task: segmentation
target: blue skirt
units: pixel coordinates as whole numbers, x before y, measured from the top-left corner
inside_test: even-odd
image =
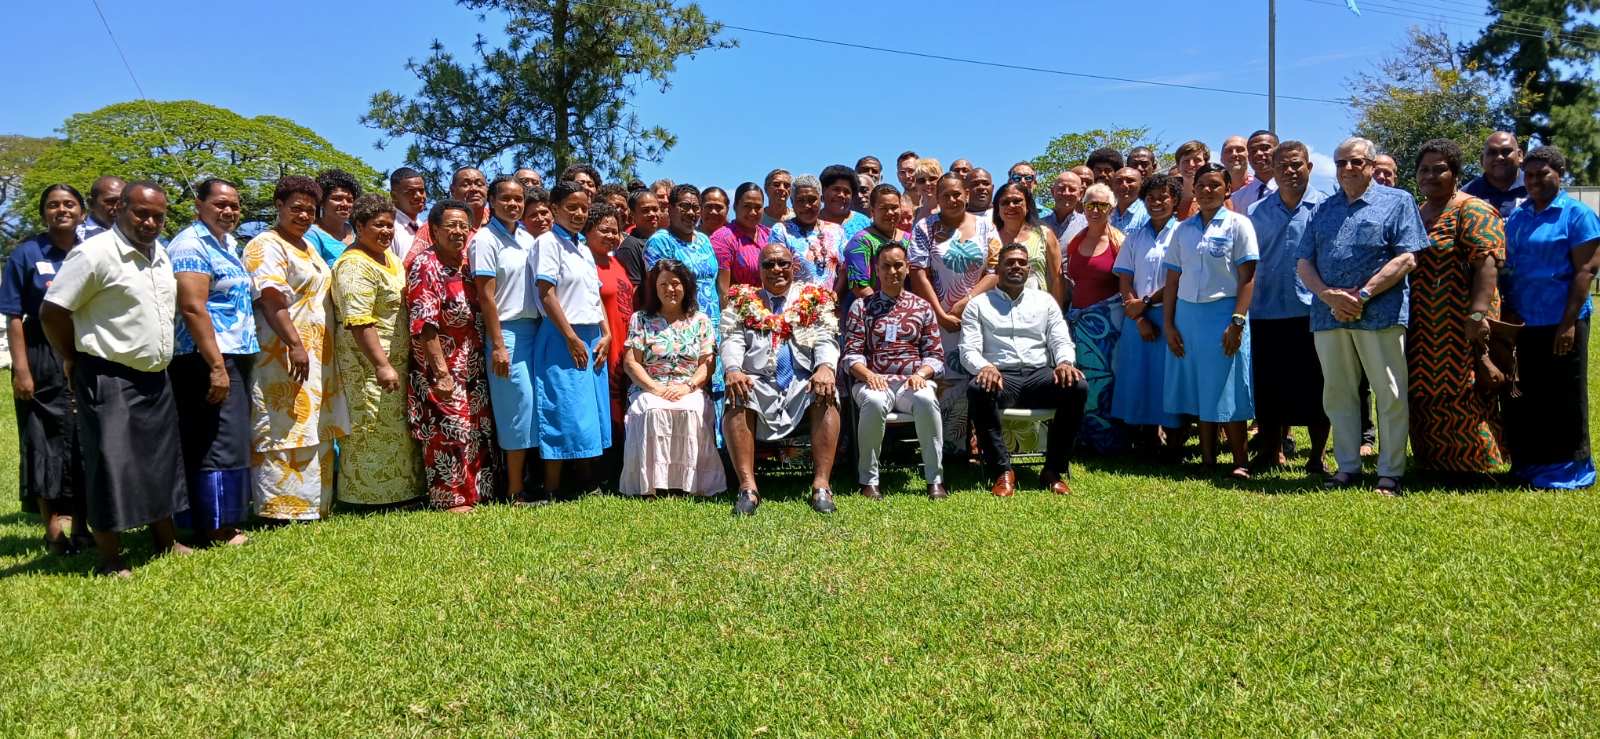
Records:
[[[1254,414],[1250,353],[1250,334],[1248,325],[1244,328],[1240,349],[1230,358],[1223,353],[1222,334],[1231,321],[1235,300],[1225,298],[1207,303],[1194,303],[1180,300],[1176,308],[1175,324],[1183,337],[1185,356],[1180,358],[1168,353],[1165,361],[1164,408],[1169,413],[1197,416],[1202,422],[1223,423],[1249,420]]]
[[[1065,316],[1070,326],[1071,337],[1076,347],[1075,364],[1085,377],[1088,394],[1076,443],[1080,447],[1102,454],[1115,454],[1127,450],[1126,428],[1112,413],[1114,390],[1114,355],[1123,327],[1124,317],[1120,294],[1085,308],[1068,310]]]
[[[536,375],[535,379],[537,424],[540,430],[538,444],[544,460],[579,459],[597,457],[611,445],[609,377],[603,356],[598,366],[592,361],[587,368],[580,370],[575,366],[564,338],[554,321],[546,320],[541,322],[535,337],[533,359]],[[589,350],[591,357],[603,331],[598,324],[572,325],[575,333]]]
[[[540,322],[536,319],[529,318],[502,322],[500,328],[509,358],[509,369],[507,377],[501,377],[494,372],[492,359],[493,347],[491,342],[485,349],[487,378],[498,443],[502,449],[512,451],[529,449],[538,445],[538,434],[534,419],[534,380],[532,372],[535,338]]]
[[[1172,428],[1180,426],[1180,418],[1165,410],[1163,397],[1165,390],[1164,380],[1166,359],[1170,354],[1163,336],[1164,323],[1161,308],[1157,306],[1146,310],[1143,315],[1157,328],[1157,338],[1146,342],[1139,334],[1135,322],[1125,322],[1125,329],[1117,344],[1114,359],[1114,374],[1117,379],[1114,387],[1111,415],[1128,424],[1141,426],[1156,425]]]

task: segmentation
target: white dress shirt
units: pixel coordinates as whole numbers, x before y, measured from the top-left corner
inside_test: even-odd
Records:
[[[416,233],[422,224],[397,208],[394,212],[395,227],[393,239],[391,245],[391,252],[398,258],[403,260],[413,245]]]
[[[158,239],[148,259],[114,228],[84,241],[69,252],[44,299],[72,313],[76,350],[144,372],[156,372],[167,368],[175,351],[176,284],[168,254]]]
[[[1034,369],[1075,362],[1075,350],[1067,324],[1058,305],[1048,292],[1025,287],[1015,301],[997,286],[972,299],[963,311],[960,350],[961,362],[973,376],[991,364],[1002,370]]]

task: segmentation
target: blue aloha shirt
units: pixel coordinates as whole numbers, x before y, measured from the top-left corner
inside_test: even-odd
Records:
[[[1298,258],[1310,261],[1325,284],[1332,288],[1359,289],[1388,262],[1402,254],[1423,251],[1430,243],[1414,198],[1404,191],[1373,183],[1352,204],[1341,188],[1317,206],[1299,243]],[[1360,318],[1347,324],[1337,321],[1328,305],[1320,300],[1313,301],[1310,314],[1312,331],[1341,329],[1380,330],[1408,323],[1409,285],[1403,280],[1398,284],[1374,296],[1366,305]]]
[[[251,276],[242,264],[237,241],[232,234],[226,234],[226,243],[220,243],[203,223],[197,222],[177,233],[167,247],[174,273],[194,273],[207,275],[212,282],[205,303],[213,325],[218,351],[223,354],[248,355],[260,352],[252,302]],[[175,354],[182,355],[197,352],[196,344],[184,321],[176,321]]]

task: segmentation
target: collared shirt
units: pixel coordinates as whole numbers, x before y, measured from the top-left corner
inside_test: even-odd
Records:
[[[1572,280],[1576,271],[1571,258],[1572,250],[1600,239],[1600,220],[1592,210],[1562,189],[1543,210],[1535,210],[1532,200],[1525,201],[1514,209],[1505,223],[1506,247],[1506,264],[1502,280],[1510,306],[1530,326],[1549,326],[1559,324],[1564,316]],[[1577,316],[1579,320],[1591,316],[1591,301],[1586,297]]]
[[[203,222],[197,222],[177,233],[167,247],[174,273],[195,273],[205,275],[210,281],[206,302],[218,351],[223,354],[253,354],[260,351],[254,314],[250,274],[243,266],[236,238],[230,233],[224,234],[226,241],[219,242]],[[176,324],[176,354],[181,355],[197,352],[197,347],[186,323],[180,319]]]
[[[1510,189],[1502,191],[1481,175],[1468,182],[1462,189],[1465,193],[1484,200],[1497,210],[1502,218],[1508,218],[1512,212],[1526,200],[1528,196],[1524,181],[1523,173],[1519,170]]]
[[[1300,279],[1297,271],[1298,245],[1317,204],[1324,200],[1321,195],[1307,190],[1297,206],[1291,211],[1282,200],[1281,192],[1275,191],[1250,207],[1249,214],[1259,246],[1261,262],[1257,265],[1251,303],[1251,317],[1262,319],[1283,319],[1309,316],[1313,296]]]
[[[1206,303],[1238,296],[1238,266],[1260,259],[1254,228],[1248,218],[1225,208],[1219,208],[1208,222],[1200,212],[1179,224],[1167,251],[1164,263],[1168,270],[1180,273],[1177,296],[1181,300],[1193,303]]]
[[[1059,243],[1065,245],[1075,236],[1086,228],[1087,223],[1083,214],[1075,211],[1065,224],[1061,223],[1054,211],[1040,217],[1040,223],[1051,230],[1056,236]]]
[[[877,288],[877,282],[874,276],[875,261],[880,250],[891,241],[881,235],[872,227],[858,233],[844,248],[844,261],[846,272],[846,290],[857,288]],[[909,253],[910,247],[909,238],[895,239]]]
[[[1042,368],[1075,361],[1075,351],[1068,326],[1057,303],[1048,292],[1025,287],[1015,301],[998,286],[981,294],[968,303],[962,317],[960,356],[962,363],[973,376],[991,364],[1002,370]]]
[[[72,313],[77,350],[145,373],[164,370],[173,356],[175,341],[176,288],[169,256],[157,239],[148,259],[123,236],[118,227],[87,240],[69,252],[44,299]]]
[[[1126,237],[1114,263],[1113,273],[1132,275],[1134,294],[1141,298],[1147,298],[1164,288],[1167,271],[1164,266],[1165,256],[1179,224],[1178,219],[1169,217],[1159,232],[1155,231],[1153,222],[1148,219]]]
[[[498,319],[502,322],[540,317],[540,312],[532,271],[532,259],[536,238],[518,223],[514,223],[510,232],[495,218],[491,218],[486,227],[479,229],[472,239],[469,251],[473,277],[495,278],[495,298]]]
[[[1230,194],[1230,204],[1235,212],[1242,214],[1248,213],[1251,206],[1277,191],[1278,185],[1275,179],[1263,181],[1251,174],[1248,178],[1244,186]],[[1252,312],[1254,312],[1254,301],[1252,301]]]
[[[395,227],[391,250],[398,258],[403,259],[412,247],[419,229],[422,224],[397,208],[394,212]]]
[[[567,320],[570,325],[595,325],[607,320],[601,301],[601,283],[592,253],[575,235],[557,224],[536,239],[533,256],[535,279],[552,285]],[[543,314],[542,303],[538,311]]]
[[[881,291],[852,304],[846,317],[843,347],[842,369],[848,373],[856,364],[865,364],[870,371],[893,378],[906,377],[927,366],[935,377],[943,372],[944,356],[941,332],[930,303],[906,289],[897,297],[891,297]]]
[[[1131,205],[1124,211],[1119,211],[1114,205],[1109,217],[1109,225],[1126,234],[1137,228],[1149,219],[1145,205],[1136,198]]]
[[[111,224],[100,224],[91,213],[76,228],[77,237],[80,243],[92,237],[108,231],[114,226]]]
[[[18,317],[37,323],[42,301],[52,282],[57,276],[69,252],[58,248],[51,242],[48,233],[41,233],[17,245],[8,257],[4,272],[0,279],[0,313],[8,317]]]
[[[1326,285],[1333,288],[1359,289],[1387,263],[1402,254],[1422,251],[1430,243],[1414,198],[1404,191],[1373,183],[1352,204],[1341,188],[1317,206],[1300,241],[1297,258],[1308,260]],[[1312,331],[1340,329],[1379,330],[1408,322],[1409,286],[1403,281],[1374,296],[1363,309],[1361,317],[1353,322],[1343,324],[1334,318],[1331,308],[1321,301],[1315,301],[1311,307]]]

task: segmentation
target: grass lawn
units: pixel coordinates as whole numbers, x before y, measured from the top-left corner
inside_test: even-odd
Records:
[[[885,481],[905,491],[880,504],[841,494],[837,516],[820,518],[800,498],[804,479],[769,487],[769,502],[753,520],[731,520],[725,501],[644,503],[603,496],[537,511],[490,507],[466,517],[430,512],[338,516],[324,523],[257,532],[248,547],[148,562],[148,539],[134,536],[136,576],[126,582],[87,577],[92,557],[46,558],[36,518],[18,512],[9,378],[0,372],[0,659],[0,733],[48,735],[183,735],[848,734],[1585,734],[1600,726],[1600,502],[1594,493],[1429,490],[1419,478],[1399,501],[1364,492],[1323,493],[1290,472],[1243,489],[1137,460],[1081,461],[1070,499],[1028,493],[1003,501],[980,492],[975,469],[951,469],[953,498],[931,504],[908,476]]]

